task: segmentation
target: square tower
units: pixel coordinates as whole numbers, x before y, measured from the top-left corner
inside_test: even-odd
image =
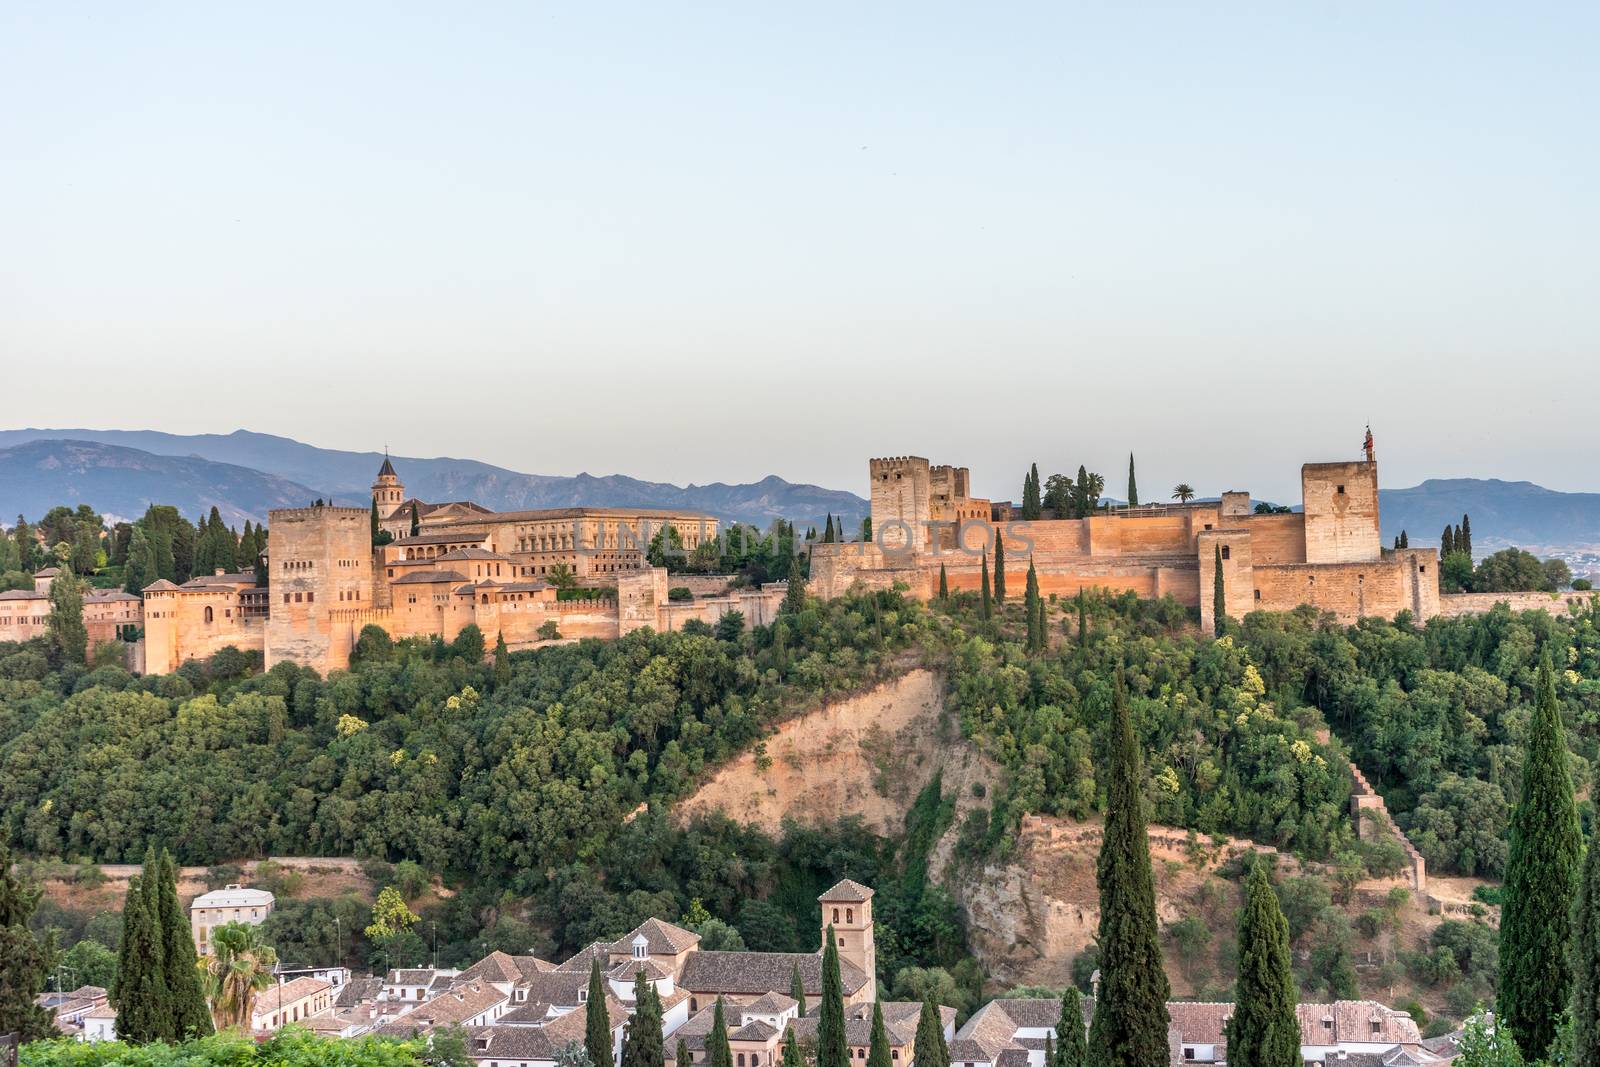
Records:
[[[1307,563],[1341,563],[1377,561],[1381,555],[1377,472],[1375,460],[1357,462],[1305,464],[1302,468],[1302,485]]]
[[[844,878],[820,896],[822,933],[825,948],[829,927],[833,929],[836,949],[841,961],[847,961],[859,969],[866,976],[870,999],[876,999],[876,957],[871,902],[875,890]]]
[[[275,510],[269,513],[270,536],[268,559],[270,613],[267,626],[265,656],[267,667],[286,659],[322,672],[346,666],[341,655],[339,662],[330,662],[332,614],[336,610],[373,607],[373,560],[369,508],[321,507]]]
[[[869,459],[870,500],[873,533],[885,550],[899,552],[920,552],[928,541],[931,506],[930,464],[926,458],[910,456]]]

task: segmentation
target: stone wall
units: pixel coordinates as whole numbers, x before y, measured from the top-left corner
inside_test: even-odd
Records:
[[[366,608],[373,603],[373,563],[369,508],[314,507],[276,510],[269,513],[269,606],[265,650],[267,667],[286,659],[322,672],[345,665],[344,660],[330,658],[334,611]]]
[[[1446,616],[1483,613],[1493,610],[1497,604],[1504,603],[1514,612],[1536,610],[1559,616],[1570,615],[1576,609],[1590,606],[1600,594],[1586,591],[1569,591],[1560,593],[1533,592],[1517,593],[1472,593],[1442,594],[1438,596],[1439,614]]]
[[[265,651],[266,620],[259,617],[245,617],[239,605],[237,592],[226,589],[183,589],[170,587],[146,592],[144,607],[144,670],[154,674],[171,673],[186,660],[204,660],[230,645],[244,651]]]
[[[888,548],[900,547],[909,542],[920,547],[925,541],[931,516],[930,464],[925,458],[908,456],[873,459],[869,461],[870,500],[874,532]]]
[[[1305,464],[1302,468],[1302,496],[1304,507],[1306,561],[1313,563],[1338,563],[1377,560],[1382,547],[1379,531],[1377,472],[1376,462],[1362,462]]]
[[[1371,785],[1354,762],[1348,766],[1352,777],[1351,814],[1357,836],[1367,840],[1391,835],[1397,839],[1407,856],[1408,866],[1407,872],[1409,885],[1419,897],[1427,897],[1427,873],[1425,860],[1408,838],[1395,827],[1382,797]]]

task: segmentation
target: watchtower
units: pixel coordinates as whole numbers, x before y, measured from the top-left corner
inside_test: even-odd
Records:
[[[920,552],[927,543],[931,516],[930,462],[923,457],[904,456],[869,459],[870,498],[873,530],[880,544],[888,551]]]
[[[875,999],[876,977],[876,956],[871,901],[875,891],[849,879],[843,879],[820,896],[822,934],[825,942],[830,926],[834,934],[836,951],[842,961],[847,961],[862,971],[868,981],[867,989],[874,991],[870,999]]]

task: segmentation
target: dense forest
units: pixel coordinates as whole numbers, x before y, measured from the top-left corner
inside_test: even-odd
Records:
[[[442,963],[462,963],[492,948],[562,954],[655,914],[696,926],[709,944],[786,950],[813,947],[816,891],[845,874],[879,887],[881,981],[892,991],[973,1004],[984,979],[967,953],[960,911],[926,869],[929,846],[951,823],[953,805],[934,783],[913,808],[903,835],[883,841],[852,823],[788,830],[778,840],[718,818],[678,827],[666,812],[710,767],[754,745],[776,722],[920,663],[943,670],[962,731],[1003,764],[1006,782],[958,828],[964,858],[1005,855],[1025,812],[1090,817],[1103,807],[1112,679],[1120,666],[1147,764],[1146,790],[1155,822],[1249,837],[1357,872],[1387,873],[1400,865],[1399,846],[1356,841],[1349,827],[1347,761],[1353,754],[1431,863],[1445,871],[1500,873],[1538,659],[1547,648],[1565,668],[1557,682],[1578,782],[1595,754],[1600,638],[1592,612],[1567,620],[1500,610],[1479,617],[1337,625],[1311,611],[1251,615],[1213,640],[1181,605],[1108,595],[1040,603],[1048,639],[1035,641],[1025,607],[960,593],[925,606],[885,591],[785,611],[771,627],[731,625],[485,656],[484,636],[469,628],[454,644],[364,633],[351,668],[324,678],[286,663],[261,673],[257,657],[228,653],[161,678],[59,662],[46,641],[0,647],[0,828],[19,851],[42,860],[136,861],[151,842],[229,879],[239,857],[281,853],[360,856],[380,882],[419,883],[437,874],[458,891],[423,910]],[[354,965],[382,965],[408,950],[423,959],[421,936],[377,954],[360,936],[368,907],[356,898],[300,900],[288,892],[268,931],[286,959],[325,959],[336,951]],[[1297,879],[1280,886],[1296,935],[1328,919],[1328,889]],[[1441,946],[1423,946],[1410,968],[1469,971],[1473,930],[1449,923]],[[68,942],[105,935],[110,923],[46,908],[38,921],[62,927]],[[1307,987],[1350,992],[1346,961],[1332,955],[1306,969]],[[1479,944],[1473,990],[1489,979]]]

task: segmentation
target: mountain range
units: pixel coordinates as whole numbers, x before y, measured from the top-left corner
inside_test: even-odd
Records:
[[[180,435],[148,430],[0,429],[0,517],[8,521],[19,512],[35,519],[54,504],[87,502],[108,515],[124,518],[140,515],[151,502],[170,503],[192,517],[216,507],[230,525],[262,520],[271,508],[304,505],[318,498],[365,506],[383,453],[325,449],[283,437],[241,430],[229,434]],[[581,506],[660,507],[699,511],[764,527],[776,517],[820,527],[826,514],[848,517],[850,527],[869,511],[867,501],[853,493],[769,477],[753,483],[678,486],[617,475],[554,476],[522,473],[470,459],[393,456],[408,493],[428,501],[473,500],[498,511]],[[1556,548],[1600,545],[1600,493],[1563,493],[1523,481],[1433,478],[1414,487],[1381,490],[1380,507],[1385,544],[1405,529],[1412,545],[1435,545],[1444,526],[1470,513],[1476,545],[1487,548],[1508,544]]]
[[[18,511],[35,518],[54,504],[87,502],[108,515],[124,518],[140,515],[151,502],[170,503],[192,517],[216,505],[229,524],[263,520],[270,508],[305,505],[318,498],[367,506],[383,453],[324,449],[287,438],[241,430],[225,435],[179,435],[147,430],[21,429],[0,431],[0,514],[8,522]],[[431,502],[468,499],[500,511],[582,506],[653,507],[699,511],[765,528],[775,517],[821,526],[828,513],[857,521],[867,513],[867,502],[857,495],[769,476],[755,483],[678,486],[617,475],[552,476],[522,473],[469,459],[391,456],[408,494]]]

